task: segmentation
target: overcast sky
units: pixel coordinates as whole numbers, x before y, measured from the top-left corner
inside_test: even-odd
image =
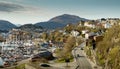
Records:
[[[0,0],[0,19],[3,20],[7,20],[15,24],[19,24],[34,23],[38,22],[47,21],[53,17],[64,14],[68,14],[77,15],[84,18],[90,19],[107,18],[120,18],[120,0]]]

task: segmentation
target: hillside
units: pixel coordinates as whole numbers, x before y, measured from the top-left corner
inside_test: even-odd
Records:
[[[66,14],[62,14],[64,15],[57,16],[53,18],[46,22],[39,22],[34,25],[41,26],[44,28],[50,29],[54,29],[63,27],[68,24],[71,23],[71,24],[75,24],[82,20],[82,21],[86,21],[88,19],[82,18],[81,18],[78,16]]]
[[[17,26],[8,21],[2,20],[0,20],[0,30],[5,31],[7,31],[11,29],[16,27]]]
[[[96,53],[97,57],[96,55],[97,64],[101,65],[101,66],[105,68],[103,69],[120,69],[120,64],[119,66],[120,62],[120,34],[119,36],[120,32],[120,26],[118,25],[114,26],[112,28],[108,29],[106,33],[105,32],[103,41],[99,42],[97,45]]]
[[[85,21],[88,19],[81,18],[78,16],[66,14],[64,14],[53,18],[48,21],[51,22],[58,22],[64,24],[73,23],[73,24],[78,22],[82,20]]]
[[[26,25],[21,25],[21,26],[17,28],[23,30],[30,32],[41,32],[43,28],[40,26],[36,26],[32,24],[24,24]]]
[[[60,28],[65,26],[65,24],[63,24],[56,22],[41,22],[34,25],[39,26],[40,26],[46,29],[53,29]]]

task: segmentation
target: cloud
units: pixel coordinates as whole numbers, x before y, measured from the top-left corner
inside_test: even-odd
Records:
[[[15,13],[19,14],[17,13],[29,14],[33,15],[34,14],[41,13],[39,12],[44,12],[45,9],[41,8],[42,7],[32,6],[34,5],[30,6],[30,5],[19,4],[11,2],[8,1],[8,3],[6,0],[4,1],[0,1],[0,12],[7,12],[11,13]],[[16,1],[17,1],[18,0],[16,0]],[[23,0],[21,0],[21,1],[22,1]]]
[[[20,11],[24,10],[24,6],[19,5],[7,2],[0,2],[0,11],[3,12],[9,12]]]

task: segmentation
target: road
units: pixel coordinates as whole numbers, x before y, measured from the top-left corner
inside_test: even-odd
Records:
[[[75,58],[76,62],[78,66],[78,67],[75,68],[78,69],[93,69],[91,65],[87,59],[87,56],[86,58],[82,49],[81,51],[81,47],[84,47],[82,46],[86,44],[82,43],[81,45],[77,47],[72,51],[73,55]]]

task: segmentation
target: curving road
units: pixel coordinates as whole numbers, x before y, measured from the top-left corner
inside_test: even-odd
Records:
[[[74,56],[77,63],[78,67],[75,68],[78,69],[93,69],[91,65],[85,56],[83,52],[83,50],[81,50],[81,47],[84,47],[82,46],[86,44],[82,43],[79,47],[76,47],[73,51],[73,56]]]

